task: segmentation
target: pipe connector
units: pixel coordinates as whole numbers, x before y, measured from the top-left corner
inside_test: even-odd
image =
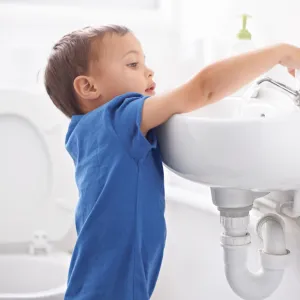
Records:
[[[293,219],[298,219],[296,218],[300,217],[300,191],[296,191],[295,190],[293,199],[278,204],[277,209],[278,213],[280,213],[284,215]]]
[[[247,215],[243,217],[230,217],[222,216],[221,214],[220,221],[221,225],[223,226],[224,230],[223,234],[221,236],[221,245],[224,246],[238,246],[247,245],[251,243],[251,237],[249,233],[247,231],[249,223],[249,215]]]
[[[286,248],[285,233],[285,225],[283,220],[278,215],[272,214],[267,214],[259,220],[256,226],[256,231],[258,235],[263,242],[264,248],[259,250],[260,252],[262,266],[267,269],[274,270],[281,270],[285,268],[287,264],[288,260],[288,256],[291,252]]]
[[[224,260],[226,277],[229,284],[233,291],[241,298],[247,300],[261,300],[267,298],[277,289],[281,282],[287,262],[287,259],[290,252],[286,249],[283,220],[279,216],[272,214],[268,214],[259,220],[257,227],[257,233],[263,241],[264,247],[260,251],[261,267],[259,271],[255,273],[249,271],[247,265],[248,246],[250,245],[251,241],[250,235],[247,231],[249,220],[249,216],[238,218],[225,218],[221,216],[221,222],[225,230],[221,237],[221,242],[224,252]]]

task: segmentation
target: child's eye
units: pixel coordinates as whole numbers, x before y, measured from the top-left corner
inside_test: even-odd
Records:
[[[126,66],[128,66],[132,68],[136,68],[138,64],[138,62],[133,62],[135,63],[131,63]]]

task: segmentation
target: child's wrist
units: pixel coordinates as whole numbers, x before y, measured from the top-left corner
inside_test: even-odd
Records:
[[[280,64],[286,66],[291,59],[291,58],[293,55],[293,50],[295,47],[289,44],[283,43],[276,45],[276,49],[278,57],[278,64]]]

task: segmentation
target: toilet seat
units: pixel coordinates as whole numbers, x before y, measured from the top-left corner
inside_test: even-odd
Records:
[[[35,94],[22,90],[0,90],[0,300],[34,300],[38,299],[51,300],[63,300],[66,288],[67,276],[71,257],[68,252],[56,251],[49,246],[62,241],[73,225],[73,213],[77,197],[77,191],[74,179],[74,168],[71,159],[64,148],[64,139],[67,123],[65,118],[60,115],[46,95]],[[45,255],[33,255],[42,250]]]
[[[54,242],[59,241],[67,234],[73,224],[73,211],[76,203],[77,193],[74,178],[74,170],[73,163],[64,147],[64,137],[66,130],[67,122],[66,118],[59,114],[49,99],[45,94],[36,94],[21,90],[0,90],[0,183],[1,187],[0,192],[0,244],[31,243],[36,231],[44,231],[49,240]]]

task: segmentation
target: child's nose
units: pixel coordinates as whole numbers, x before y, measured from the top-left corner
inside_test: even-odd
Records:
[[[147,78],[155,76],[154,75],[154,71],[151,69],[150,68],[146,68],[146,76]]]

